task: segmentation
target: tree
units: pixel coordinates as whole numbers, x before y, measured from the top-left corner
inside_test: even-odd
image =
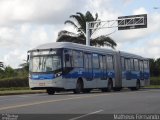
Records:
[[[98,14],[96,13],[94,18],[93,15],[88,11],[87,10],[86,14],[83,14],[79,12],[76,13],[76,15],[72,15],[69,17],[75,20],[76,21],[74,21],[69,20],[65,21],[65,24],[69,24],[76,28],[77,32],[77,33],[78,34],[74,33],[64,30],[60,31],[58,35],[57,42],[72,42],[81,44],[85,44],[86,42],[86,36],[85,38],[86,30],[86,22],[95,21],[99,20],[98,18]],[[114,40],[113,40],[109,37],[105,35],[103,35],[92,39],[90,39],[90,42],[91,46],[108,46],[114,48],[116,47],[114,46],[118,46],[117,45]],[[96,31],[96,29],[94,30],[90,30],[90,35]],[[97,27],[101,24],[100,23],[98,24],[94,24],[92,25]]]
[[[160,76],[160,58],[156,59],[151,59],[149,60],[150,66],[150,72],[151,76]]]

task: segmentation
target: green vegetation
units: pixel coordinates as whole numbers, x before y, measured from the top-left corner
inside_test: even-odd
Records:
[[[0,89],[0,95],[11,95],[24,94],[29,94],[40,93],[44,93],[47,91],[43,90],[33,90],[35,91],[28,89],[23,89],[25,90],[21,89],[19,90],[3,90],[1,91]]]
[[[158,77],[151,77],[150,80],[150,85],[160,85],[160,76]]]
[[[32,90],[28,87],[12,87],[8,88],[4,87],[6,88],[1,87],[0,90],[1,91],[7,91],[20,90]]]
[[[16,76],[18,77],[8,78],[4,78],[0,80],[0,88],[4,87],[8,88],[13,87],[28,87],[28,77],[20,77]]]
[[[0,68],[0,88],[4,88],[19,87],[28,87],[28,63],[24,64],[21,64],[21,68],[17,69],[14,69],[9,66],[2,68]]]
[[[150,88],[155,89],[153,88],[158,89],[156,88],[160,89],[160,85],[149,85],[151,86],[147,86],[143,88]]]
[[[160,58],[156,59],[150,59],[149,64],[150,62],[150,73],[151,77],[156,77],[160,76]]]

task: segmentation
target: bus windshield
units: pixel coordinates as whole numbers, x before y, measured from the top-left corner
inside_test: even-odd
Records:
[[[33,72],[50,72],[55,71],[61,69],[61,60],[60,56],[35,56],[37,57],[32,57],[30,63],[30,71]]]

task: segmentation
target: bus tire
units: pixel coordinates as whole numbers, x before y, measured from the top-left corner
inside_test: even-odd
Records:
[[[121,91],[122,88],[120,87],[116,87],[112,89],[115,91]]]
[[[132,91],[137,90],[141,89],[140,88],[140,83],[139,79],[136,83],[136,87],[130,87],[130,88]]]
[[[138,80],[136,84],[136,88],[134,89],[139,90],[140,88],[140,81]]]
[[[85,89],[84,88],[83,93],[90,93],[91,91],[91,89]]]
[[[48,96],[49,95],[54,95],[55,94],[55,90],[51,88],[49,89],[47,89]]]
[[[82,92],[83,88],[83,84],[81,80],[78,80],[76,84],[76,88],[72,91],[76,94],[78,94]]]
[[[107,92],[107,88],[102,88],[101,91],[103,92]]]
[[[111,92],[113,88],[113,83],[111,79],[109,79],[107,88],[107,92]]]

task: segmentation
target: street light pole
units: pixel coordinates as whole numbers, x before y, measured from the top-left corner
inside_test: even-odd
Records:
[[[86,45],[89,46],[90,46],[90,39],[89,26],[89,22],[86,22]]]

